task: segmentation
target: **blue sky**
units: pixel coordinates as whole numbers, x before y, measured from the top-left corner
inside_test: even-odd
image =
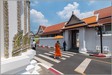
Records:
[[[31,0],[31,2],[30,6],[31,6],[30,12],[31,20],[30,18],[31,24],[31,32],[32,30],[35,34],[37,32],[39,25],[43,25],[47,26],[55,24],[62,22],[68,21],[72,13],[73,10],[74,12],[74,13],[77,17],[81,19],[82,18],[88,17],[93,15],[93,12],[96,10],[110,6],[111,6],[111,0],[98,0],[100,1],[96,0]]]

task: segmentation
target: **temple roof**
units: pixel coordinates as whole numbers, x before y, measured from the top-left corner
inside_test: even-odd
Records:
[[[56,25],[49,26],[45,28],[44,33],[52,31],[56,31],[62,29],[64,26],[65,22],[61,22],[63,23],[54,24]]]
[[[94,14],[99,14],[99,17],[98,15],[99,19],[102,18],[110,16],[112,16],[112,6],[111,6],[109,7],[108,7],[101,9],[95,11]]]
[[[76,17],[73,13],[71,17],[65,26],[67,27],[68,26],[72,26],[72,25],[84,23],[84,22],[77,17]]]

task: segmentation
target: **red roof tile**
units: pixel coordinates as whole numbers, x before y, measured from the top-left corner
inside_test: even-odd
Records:
[[[100,24],[111,23],[112,23],[112,21],[111,17],[103,19],[102,19],[98,21]]]
[[[41,36],[46,35],[53,34],[57,34],[61,32],[62,31],[57,30],[57,31],[46,32],[46,33],[41,34]]]
[[[112,6],[98,10],[95,11],[94,14],[99,14],[99,18],[107,17],[108,16],[112,16]]]
[[[50,26],[46,27],[44,31],[44,33],[52,32],[55,31],[59,30],[59,31],[64,27],[65,23],[66,22],[64,22]]]

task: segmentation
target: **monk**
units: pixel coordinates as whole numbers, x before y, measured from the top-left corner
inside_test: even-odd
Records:
[[[59,41],[57,41],[57,43],[55,45],[55,51],[54,58],[59,57],[61,58],[62,54],[61,56],[60,45]]]

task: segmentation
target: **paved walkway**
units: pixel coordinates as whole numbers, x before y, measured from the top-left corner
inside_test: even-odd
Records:
[[[66,51],[62,51],[62,55],[63,55],[61,59],[54,59],[53,56],[54,50],[47,49],[43,48],[39,48],[35,51],[37,51],[37,56],[36,54],[37,61],[41,62],[39,63],[44,63],[46,65],[47,63],[47,66],[44,67],[48,69],[47,70],[53,71],[53,73],[57,73],[58,72],[58,73],[67,74],[110,74],[111,72],[111,66],[110,66],[112,63],[111,64],[111,59],[109,58],[101,58],[97,57],[89,56],[83,54],[77,53]],[[55,71],[52,68],[56,69]],[[57,69],[58,70],[58,71],[56,71]],[[104,67],[106,68],[103,68]]]

